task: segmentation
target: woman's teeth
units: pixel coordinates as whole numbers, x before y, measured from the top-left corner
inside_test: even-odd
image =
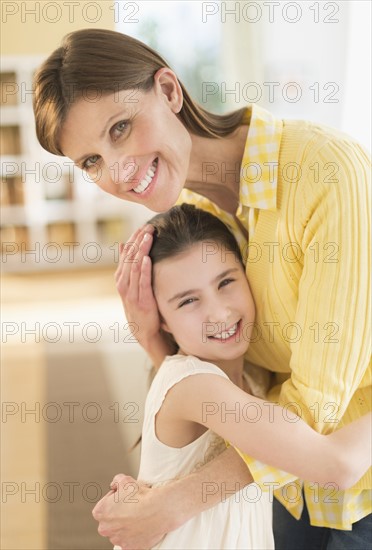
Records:
[[[216,338],[221,340],[226,339],[232,336],[237,332],[238,324],[237,322],[236,324],[232,326],[229,330],[225,331],[221,331],[220,333],[214,335],[213,338]]]
[[[151,165],[147,171],[145,176],[141,181],[137,187],[133,188],[133,191],[139,194],[146,190],[151,182],[155,174],[158,162],[158,159],[156,158]]]

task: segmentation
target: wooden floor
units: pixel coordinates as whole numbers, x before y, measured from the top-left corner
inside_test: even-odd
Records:
[[[130,341],[130,335],[126,329],[121,304],[114,287],[112,269],[35,275],[4,276],[2,282],[2,340],[1,385],[2,413],[1,469],[2,489],[2,525],[1,548],[5,550],[103,549],[112,547],[108,540],[98,536],[91,511],[96,500],[105,493],[114,474],[121,472],[137,475],[139,449],[131,453],[127,451],[140,433],[149,364],[138,345]],[[128,422],[124,412],[129,403],[134,403],[135,413]]]

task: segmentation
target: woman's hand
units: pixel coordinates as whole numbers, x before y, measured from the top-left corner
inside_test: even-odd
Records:
[[[147,224],[135,232],[125,244],[120,244],[120,255],[119,264],[115,274],[116,286],[122,301],[127,321],[132,325],[132,331],[139,343],[151,357],[155,367],[159,366],[166,355],[171,352],[160,331],[160,319],[156,301],[153,294],[151,283],[151,261],[148,255],[152,245],[154,226]]]
[[[172,528],[165,515],[161,514],[162,506],[161,489],[151,489],[146,485],[137,481],[129,476],[118,474],[111,483],[111,489],[96,505],[92,512],[93,516],[99,523],[98,532],[101,536],[108,537],[111,543],[120,546],[122,550],[139,549],[149,549],[161,540],[165,533]]]
[[[128,322],[136,324],[137,336],[139,343],[145,347],[146,342],[159,333],[160,327],[160,321],[156,302],[152,291],[151,282],[151,261],[148,255],[152,244],[152,235],[154,228],[148,224],[135,232],[124,245],[122,242],[119,249],[120,255],[119,264],[115,274],[116,286],[122,301]]]
[[[246,465],[234,448],[230,447],[199,469],[183,478],[177,479],[151,489],[145,484],[123,474],[116,475],[111,484],[111,490],[98,502],[93,510],[93,516],[99,523],[98,531],[100,535],[108,537],[110,541],[125,550],[151,548],[161,540],[166,533],[176,529],[198,514],[218,504],[253,481],[252,477]]]

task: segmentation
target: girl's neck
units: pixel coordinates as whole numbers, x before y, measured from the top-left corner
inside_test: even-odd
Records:
[[[212,361],[215,365],[219,367],[230,379],[234,384],[243,389],[243,377],[244,361],[244,357],[239,357],[238,359],[223,361]]]
[[[185,186],[192,191],[204,196],[217,204],[223,209],[234,214],[237,208],[239,199],[240,175],[241,167],[248,129],[248,125],[241,125],[232,135],[219,139],[207,138],[191,134],[192,146],[189,170]]]

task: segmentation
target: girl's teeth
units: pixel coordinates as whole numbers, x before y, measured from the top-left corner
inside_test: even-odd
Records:
[[[149,168],[146,173],[145,177],[141,181],[137,187],[133,188],[133,191],[139,194],[146,190],[149,185],[151,182],[155,174],[158,162],[157,158]]]
[[[236,333],[237,327],[237,323],[228,331],[224,331],[220,333],[213,336],[214,338],[221,339],[226,339],[230,337]]]

